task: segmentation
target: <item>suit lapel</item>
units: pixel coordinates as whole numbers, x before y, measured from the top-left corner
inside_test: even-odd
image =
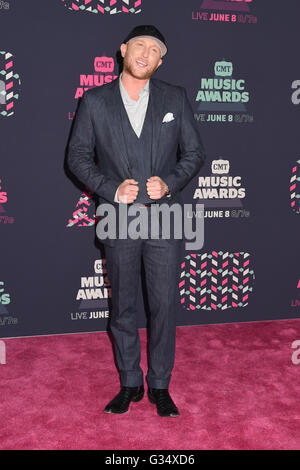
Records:
[[[164,105],[165,101],[165,91],[156,84],[158,83],[150,79],[150,89],[152,104],[152,153],[151,157],[152,159],[151,163],[152,175],[155,176],[158,167],[159,143],[160,134],[162,125]]]
[[[107,100],[106,104],[108,113],[108,116],[110,116],[111,124],[111,128],[113,132],[114,136],[114,143],[120,159],[120,163],[124,166],[125,170],[125,174],[130,173],[128,169],[130,166],[126,148],[126,145],[123,133],[123,130],[121,118],[121,113],[122,99],[120,94],[119,85],[119,78],[112,82],[111,95],[111,100]]]

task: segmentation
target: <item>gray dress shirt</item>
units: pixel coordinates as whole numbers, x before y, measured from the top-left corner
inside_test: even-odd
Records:
[[[121,80],[122,72],[119,78],[120,93],[130,122],[137,136],[140,137],[147,109],[149,98],[149,79],[143,89],[140,90],[138,100],[136,101],[130,98],[130,97],[123,85]]]

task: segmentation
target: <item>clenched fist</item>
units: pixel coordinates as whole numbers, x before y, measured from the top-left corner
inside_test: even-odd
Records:
[[[167,185],[160,177],[156,176],[151,176],[153,177],[148,178],[146,183],[147,191],[148,194],[151,199],[159,199],[163,197],[168,191],[168,187]]]
[[[117,198],[120,202],[129,204],[133,202],[137,197],[139,189],[137,180],[131,179],[125,179],[121,184],[118,189],[117,194]]]

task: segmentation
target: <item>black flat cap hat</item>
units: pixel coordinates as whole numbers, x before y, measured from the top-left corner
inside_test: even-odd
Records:
[[[164,37],[156,27],[152,25],[140,25],[133,28],[133,29],[124,40],[123,43],[127,43],[130,39],[137,37],[148,37],[156,41],[160,47],[162,57],[167,53],[167,49],[166,42]]]

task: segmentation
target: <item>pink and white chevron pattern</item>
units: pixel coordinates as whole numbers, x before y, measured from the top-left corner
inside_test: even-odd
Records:
[[[95,225],[96,218],[95,214],[94,203],[93,197],[89,194],[87,192],[83,192],[76,206],[76,209],[73,214],[72,219],[69,219],[67,226],[68,227],[80,226],[78,227],[86,226],[90,226]]]
[[[13,56],[10,52],[0,51],[0,114],[5,117],[8,117],[14,115],[15,105],[16,102],[19,98],[19,92],[21,81],[18,73],[14,72],[14,61]]]
[[[141,12],[142,0],[61,0],[64,4],[69,10],[78,11],[86,11],[97,14],[99,13],[112,15],[119,13],[132,13],[136,14]]]
[[[181,265],[181,269],[179,287],[180,292],[181,304],[186,310],[224,310],[230,308],[244,307],[248,305],[249,297],[253,289],[253,285],[255,277],[253,269],[251,269],[251,258],[249,253],[241,252],[233,253],[218,251],[220,252],[212,251],[211,253],[193,254],[186,256]]]
[[[292,169],[292,175],[290,181],[290,201],[291,207],[294,213],[295,213],[300,216],[300,160],[298,160]]]

